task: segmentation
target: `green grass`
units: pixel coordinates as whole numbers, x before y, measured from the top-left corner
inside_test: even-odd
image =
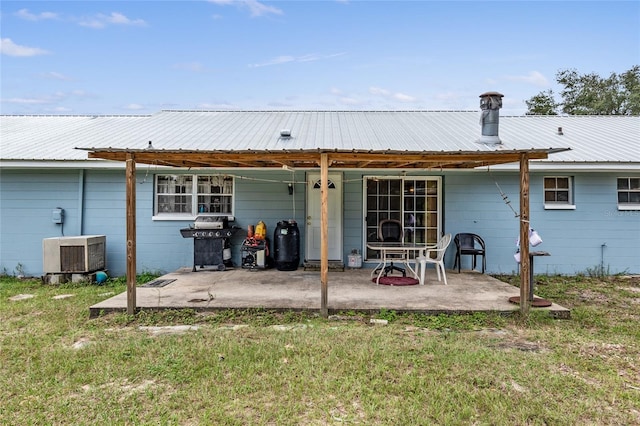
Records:
[[[124,280],[110,280],[104,285],[43,285],[38,281],[26,281],[0,277],[0,423],[12,425],[39,424],[112,424],[321,425],[332,424],[395,425],[468,424],[507,425],[640,424],[640,281],[621,277],[536,277],[536,293],[572,309],[571,320],[555,320],[534,309],[528,317],[482,314],[451,316],[404,315],[385,309],[373,317],[388,320],[388,325],[370,324],[368,315],[348,311],[325,320],[311,313],[256,310],[200,313],[188,309],[162,312],[143,311],[136,315],[110,314],[90,320],[87,307],[126,289]],[[150,326],[187,325],[193,328],[181,334],[154,333]],[[16,301],[8,299],[18,294],[34,294],[33,298]],[[65,294],[75,296],[56,300],[52,297]],[[515,283],[516,277],[499,277]],[[150,276],[140,277],[139,282],[154,278]]]

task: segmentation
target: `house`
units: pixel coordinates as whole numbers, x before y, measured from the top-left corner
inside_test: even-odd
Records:
[[[321,170],[318,165],[321,152],[328,155],[328,260],[345,262],[353,249],[362,253],[364,267],[374,266],[376,253],[366,249],[366,243],[375,239],[378,222],[386,218],[402,219],[410,241],[433,243],[444,233],[471,232],[482,236],[487,246],[487,273],[513,273],[519,268],[513,257],[520,232],[520,192],[523,176],[518,158],[526,158],[530,224],[544,240],[540,248],[551,254],[535,261],[535,273],[557,274],[604,273],[640,273],[640,116],[500,116],[498,138],[484,142],[478,111],[162,111],[148,116],[0,116],[0,272],[33,276],[43,275],[43,238],[82,235],[106,235],[107,267],[113,277],[127,272],[127,165],[123,161],[128,154],[135,159],[135,191],[136,261],[138,271],[167,272],[193,264],[194,240],[182,237],[180,229],[190,227],[198,214],[230,217],[240,230],[230,239],[233,264],[241,263],[240,247],[249,226],[264,220],[270,237],[281,220],[295,220],[299,226],[302,260],[321,259]],[[454,248],[450,248],[444,262],[452,268]],[[465,270],[472,268],[468,258],[463,258]]]

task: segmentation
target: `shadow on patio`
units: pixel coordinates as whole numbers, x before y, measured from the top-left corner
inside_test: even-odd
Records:
[[[136,287],[136,307],[143,309],[177,309],[188,308],[199,310],[243,309],[258,308],[273,310],[300,310],[321,311],[321,291],[320,272],[299,270],[294,271],[230,269],[225,271],[202,270],[194,273],[190,267],[170,273],[157,279],[171,281],[163,287]],[[438,282],[434,268],[427,270],[426,285],[398,286],[376,285],[370,278],[371,269],[355,269],[342,272],[328,272],[328,309],[330,314],[342,311],[376,312],[382,309],[430,314],[451,313],[492,312],[511,313],[519,310],[519,306],[508,301],[509,297],[519,296],[519,289],[492,277],[475,272],[447,272],[448,285]],[[127,296],[126,292],[90,306],[90,316],[94,317],[103,312],[127,311]],[[549,308],[531,308],[548,310],[555,318],[569,318],[571,311],[554,303]]]

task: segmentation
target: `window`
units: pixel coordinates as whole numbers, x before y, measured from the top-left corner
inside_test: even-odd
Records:
[[[156,175],[154,213],[155,217],[168,217],[183,218],[187,216],[191,217],[200,214],[232,215],[233,197],[233,178],[229,176],[215,175]]]
[[[553,209],[574,208],[572,185],[572,177],[562,176],[549,176],[544,178],[544,203],[546,209]]]
[[[617,185],[618,207],[620,209],[640,209],[640,177],[637,178],[629,177],[617,178]]]
[[[404,242],[435,244],[438,240],[441,228],[440,219],[440,189],[441,181],[439,177],[421,178],[386,178],[368,177],[366,181],[366,204],[365,208],[366,224],[366,243],[377,241],[378,226],[379,222],[385,219],[393,219],[402,221],[404,229]],[[376,258],[377,253],[368,250],[366,259]]]

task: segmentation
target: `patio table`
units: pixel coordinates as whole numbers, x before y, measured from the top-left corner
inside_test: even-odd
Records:
[[[379,264],[372,270],[371,277],[373,278],[379,269],[376,279],[376,284],[379,284],[379,280],[387,264],[395,260],[400,260],[419,282],[420,286],[424,284],[424,280],[420,277],[423,275],[419,273],[419,264],[415,259],[420,256],[425,256],[426,250],[432,247],[425,244],[401,242],[373,242],[367,243],[367,247],[372,250],[379,252],[381,256]],[[388,258],[389,251],[396,254],[402,251],[403,255],[402,259],[396,259]],[[413,252],[417,253],[414,257],[414,268],[409,263],[409,254]]]

